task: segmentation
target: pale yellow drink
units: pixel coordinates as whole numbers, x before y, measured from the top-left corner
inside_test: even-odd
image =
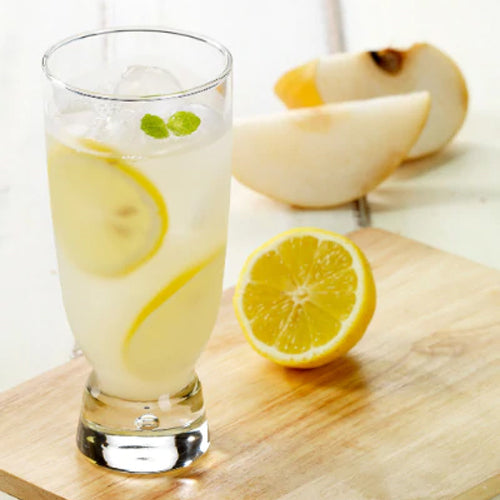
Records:
[[[139,155],[126,154],[131,143],[111,144],[98,140],[59,134],[57,128],[48,138],[48,162],[53,218],[64,303],[73,333],[95,370],[100,390],[110,395],[130,400],[152,400],[178,391],[192,379],[194,366],[213,328],[219,305],[225,254],[230,171],[230,132],[221,127],[209,127],[188,137],[166,139],[162,142],[147,137]]]
[[[202,387],[194,368],[215,324],[222,289],[231,169],[232,79],[232,56],[222,44],[201,34],[156,27],[133,26],[98,30],[70,37],[51,46],[43,56],[45,117],[51,205],[63,298],[71,329],[92,369],[85,385],[76,437],[77,449],[94,464],[129,473],[158,473],[188,466],[206,452],[210,443]]]

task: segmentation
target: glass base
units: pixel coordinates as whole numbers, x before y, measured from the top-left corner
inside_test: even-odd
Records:
[[[144,474],[164,472],[187,466],[206,452],[209,446],[209,434],[204,409],[201,385],[196,375],[190,384],[173,396],[163,395],[156,401],[131,401],[109,396],[98,390],[95,375],[91,374],[83,396],[83,406],[77,433],[77,445],[81,452],[95,464],[123,472]]]

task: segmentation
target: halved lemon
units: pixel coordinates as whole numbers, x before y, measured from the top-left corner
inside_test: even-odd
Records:
[[[166,286],[141,310],[124,339],[123,350],[124,360],[128,369],[143,379],[152,380],[165,379],[180,373],[184,370],[193,366],[210,334],[216,319],[220,298],[225,253],[223,247],[191,267],[183,271]]]
[[[268,241],[252,253],[244,265],[236,287],[233,302],[237,318],[251,346],[262,355],[277,363],[291,367],[306,368],[320,366],[344,354],[356,344],[363,335],[374,313],[376,301],[375,287],[370,265],[360,249],[349,239],[336,233],[314,228],[298,228],[282,233]]]
[[[167,209],[160,193],[150,180],[106,146],[94,141],[87,141],[84,146],[95,153],[77,150],[55,141],[49,141],[48,166],[53,222],[58,245],[67,257],[81,269],[96,275],[113,277],[127,274],[149,259],[160,247],[168,225]]]

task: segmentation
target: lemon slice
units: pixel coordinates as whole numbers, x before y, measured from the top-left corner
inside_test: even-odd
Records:
[[[373,276],[368,262],[357,246],[350,240],[333,232],[312,228],[296,228],[274,237],[252,253],[245,264],[236,287],[233,303],[238,320],[249,342],[257,352],[277,363],[288,366],[305,368],[320,366],[345,353],[357,343],[367,328],[375,309],[376,296]]]
[[[82,270],[101,276],[113,277],[127,274],[149,259],[160,247],[168,225],[167,209],[159,191],[145,176],[121,159],[106,146],[94,141],[85,141],[84,147],[97,153],[79,151],[55,141],[50,144],[48,154],[49,176],[53,222],[58,245],[67,257]]]
[[[185,369],[191,370],[211,332],[217,315],[220,299],[224,262],[225,248],[221,248],[207,258],[180,273],[147,304],[138,315],[127,334],[123,346],[124,361],[128,369],[141,378],[151,380],[166,379],[176,376]]]

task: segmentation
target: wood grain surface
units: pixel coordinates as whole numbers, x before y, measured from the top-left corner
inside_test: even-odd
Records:
[[[182,472],[140,477],[106,471],[84,460],[73,444],[83,384],[89,369],[84,359],[77,359],[0,395],[0,489],[24,499],[119,500],[184,499],[300,499],[385,500],[448,499],[475,500],[490,499],[500,492],[500,273],[390,233],[367,228],[350,235],[364,250],[373,267],[378,291],[377,312],[364,338],[346,357],[324,367],[307,371],[280,368],[255,354],[244,339],[235,320],[230,302],[232,290],[225,292],[217,327],[199,364],[211,428],[212,445],[206,456]]]

